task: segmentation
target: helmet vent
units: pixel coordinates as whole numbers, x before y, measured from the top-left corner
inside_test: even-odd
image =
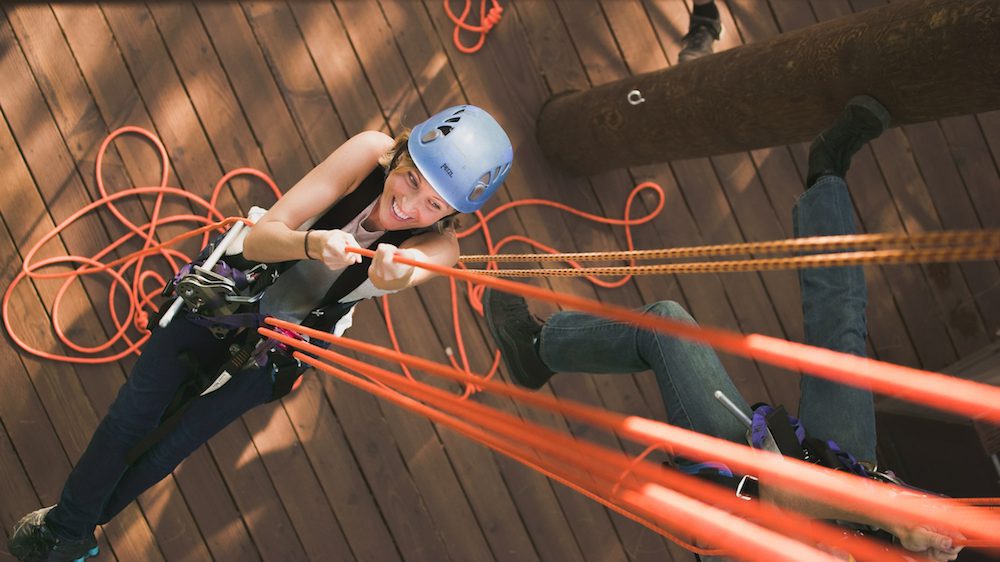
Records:
[[[460,121],[461,117],[453,117],[446,120],[444,121],[447,123],[456,123]]]
[[[476,182],[468,197],[469,201],[475,202],[484,195],[491,180],[489,171],[480,177]]]
[[[443,135],[447,135],[451,132],[453,128],[452,126],[443,125],[436,128],[441,131]]]
[[[481,198],[486,191],[486,187],[478,182],[470,194],[468,198],[470,201],[474,202]]]
[[[426,144],[431,142],[442,136],[442,132],[436,128],[427,131],[422,135],[421,140],[422,144]]]

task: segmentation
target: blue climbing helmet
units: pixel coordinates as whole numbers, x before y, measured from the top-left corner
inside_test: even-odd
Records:
[[[504,181],[512,166],[513,150],[511,141],[499,123],[486,111],[473,105],[460,105],[443,110],[413,128],[407,147],[413,161],[423,176],[445,201],[461,213],[470,213],[480,209]]]

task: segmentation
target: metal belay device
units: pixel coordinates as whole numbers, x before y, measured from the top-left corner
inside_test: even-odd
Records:
[[[248,231],[245,222],[237,222],[220,238],[210,241],[197,258],[182,268],[163,290],[164,297],[176,292],[177,296],[157,324],[166,328],[183,305],[190,313],[215,320],[207,326],[217,337],[222,338],[231,328],[247,325],[242,317],[256,314],[256,304],[263,298],[265,289],[274,282],[280,272],[277,264],[259,263],[246,260],[242,255],[242,242]],[[263,215],[265,210],[254,206],[248,216],[251,221]]]

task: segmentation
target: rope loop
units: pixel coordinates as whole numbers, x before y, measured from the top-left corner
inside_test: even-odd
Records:
[[[104,139],[95,158],[95,175],[99,197],[61,222],[48,232],[25,253],[20,271],[5,290],[2,303],[2,319],[8,334],[19,347],[36,356],[59,362],[98,364],[113,362],[133,354],[137,355],[150,334],[148,326],[151,311],[159,311],[154,301],[168,281],[163,275],[146,267],[149,258],[158,258],[174,274],[192,258],[170,247],[190,238],[203,234],[203,246],[212,232],[246,219],[225,217],[216,207],[219,194],[229,180],[240,175],[249,175],[260,179],[277,198],[281,194],[274,182],[264,173],[250,168],[240,168],[229,172],[216,183],[209,201],[181,188],[169,186],[169,161],[166,148],[156,135],[141,127],[127,126],[115,130]],[[73,342],[62,328],[60,312],[62,300],[68,290],[83,276],[97,273],[109,276],[111,281],[108,291],[109,315],[115,332],[104,342],[89,346]],[[51,323],[58,340],[69,349],[84,356],[59,354],[36,348],[16,333],[10,307],[11,298],[19,283],[26,280],[64,279],[52,303]],[[137,135],[153,146],[159,155],[161,168],[158,185],[134,187],[110,193],[106,187],[103,173],[104,157],[112,142],[125,135]],[[65,255],[36,260],[36,256],[45,245],[62,234],[83,216],[106,209],[129,231],[92,256]],[[156,195],[146,224],[135,224],[115,204],[123,199],[149,196]],[[177,197],[202,210],[204,215],[190,214],[160,216],[166,197]],[[158,242],[157,227],[175,223],[196,224],[198,228],[164,242]],[[105,257],[137,241],[141,243],[141,249],[106,262]],[[120,308],[115,306],[121,293],[127,302],[127,312],[120,318]],[[124,349],[108,352],[120,342],[124,344]]]
[[[498,24],[502,18],[503,8],[497,0],[491,0],[492,5],[487,11],[486,0],[482,0],[480,6],[480,25],[476,26],[465,22],[470,13],[473,0],[466,0],[466,4],[460,16],[456,16],[452,11],[449,4],[449,0],[443,0],[443,6],[447,15],[455,25],[453,36],[454,45],[461,53],[470,54],[477,52],[484,44],[487,33],[492,30],[494,26]],[[465,46],[461,40],[461,34],[462,30],[480,33],[479,41],[471,47]]]

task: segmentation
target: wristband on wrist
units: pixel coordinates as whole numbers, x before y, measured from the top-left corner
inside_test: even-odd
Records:
[[[311,259],[309,260],[315,259],[310,256],[309,251],[309,247],[308,245],[309,235],[314,231],[310,230],[306,230],[304,238],[304,252],[306,259]]]

